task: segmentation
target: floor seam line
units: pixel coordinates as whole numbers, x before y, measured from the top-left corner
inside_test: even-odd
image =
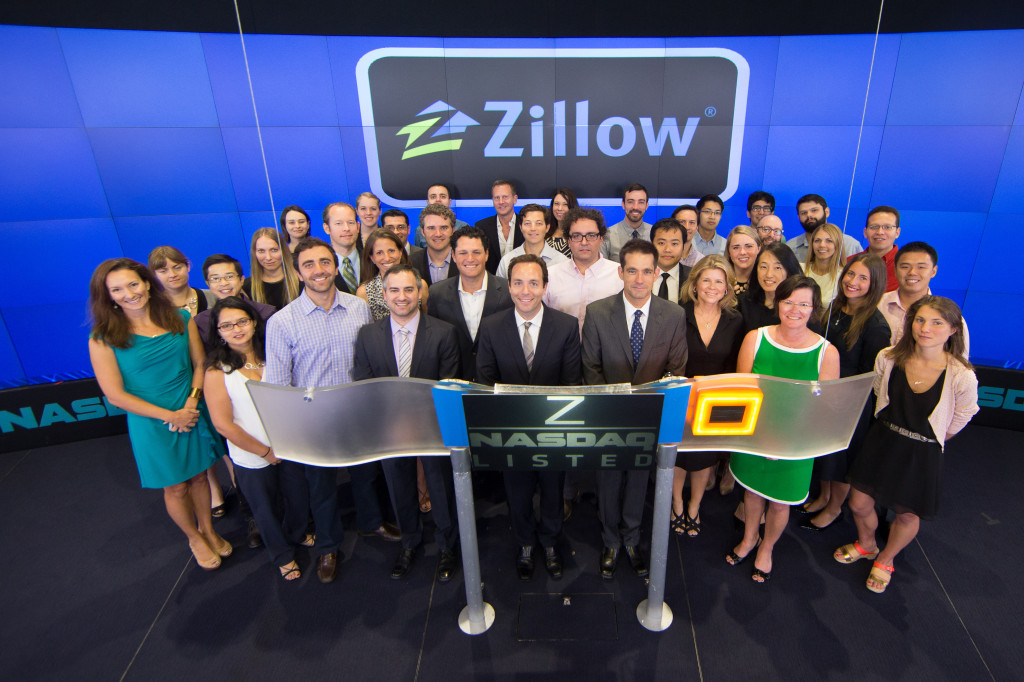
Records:
[[[691,637],[693,644],[698,675],[698,679],[703,682],[703,672],[697,639],[689,593],[683,564],[683,560],[680,541],[676,537],[676,542],[677,556],[679,560],[685,599],[687,607],[688,616],[691,632]]]
[[[417,657],[413,681],[418,682],[425,647],[425,643],[434,596],[434,593],[438,582],[436,573],[435,574],[431,586],[421,640]]]
[[[118,682],[123,682],[152,632],[157,622],[166,608],[167,604],[177,588],[185,574],[193,558],[189,557],[178,577],[154,618],[121,676]]]

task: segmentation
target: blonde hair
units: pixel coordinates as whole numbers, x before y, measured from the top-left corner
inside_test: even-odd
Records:
[[[269,303],[264,290],[263,265],[259,261],[256,254],[256,243],[261,238],[266,238],[275,242],[281,250],[281,259],[285,284],[284,291],[286,302],[290,302],[298,296],[300,287],[300,282],[294,266],[289,248],[282,240],[280,232],[274,228],[260,228],[253,235],[250,248],[251,264],[250,276],[251,288],[251,295],[254,300],[261,303]]]
[[[696,286],[699,279],[707,270],[716,269],[725,273],[727,282],[726,293],[718,304],[721,309],[735,308],[737,304],[737,298],[734,290],[735,282],[735,277],[732,266],[723,255],[713,254],[704,257],[693,267],[680,293],[680,301],[684,303],[697,300]]]
[[[806,273],[816,272],[811,268],[817,260],[813,245],[814,238],[819,232],[824,231],[832,238],[834,245],[834,251],[825,267],[827,275],[833,279],[837,278],[846,261],[845,247],[843,235],[837,225],[830,223],[824,223],[812,232],[808,241],[808,249],[804,269]]]

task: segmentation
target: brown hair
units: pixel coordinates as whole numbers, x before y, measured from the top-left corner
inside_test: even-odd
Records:
[[[735,276],[730,262],[723,255],[713,254],[704,257],[693,266],[680,293],[680,299],[682,303],[692,301],[696,303],[697,299],[696,287],[700,278],[707,270],[716,269],[721,270],[726,275],[726,294],[719,302],[720,309],[735,308],[737,304],[737,297],[734,290]]]
[[[154,248],[150,253],[148,257],[148,266],[150,270],[154,272],[159,269],[167,266],[167,260],[191,266],[191,262],[181,251],[174,247],[165,245]]]
[[[817,259],[813,246],[813,239],[818,232],[823,231],[834,241],[834,251],[826,265],[827,274],[832,278],[836,278],[846,259],[845,246],[842,231],[833,223],[824,223],[812,232],[808,239],[808,250],[805,262],[805,272],[810,272]]]
[[[283,243],[280,232],[274,228],[260,228],[253,234],[250,250],[251,262],[250,289],[253,300],[262,303],[269,303],[263,288],[263,265],[259,261],[256,254],[256,243],[261,238],[267,238],[277,243],[282,253],[281,258],[285,284],[284,291],[286,302],[291,302],[299,295],[300,283],[291,259],[288,255],[289,251],[287,245]]]
[[[916,342],[913,337],[912,328],[913,322],[920,309],[927,306],[939,313],[948,324],[955,327],[955,331],[945,343],[943,350],[950,355],[968,369],[974,369],[965,356],[965,348],[964,325],[960,309],[954,302],[947,298],[929,295],[920,299],[911,305],[905,317],[903,335],[896,345],[887,351],[898,367],[904,368],[907,361],[913,353],[916,347]]]
[[[393,241],[400,253],[400,263],[409,264],[409,259],[401,240],[393,231],[387,228],[377,228],[370,232],[363,250],[360,272],[360,285],[373,279],[380,271],[371,258],[376,241],[386,239]]]
[[[841,310],[850,303],[841,284],[847,273],[854,263],[861,263],[869,270],[870,282],[869,288],[858,308],[854,312],[849,329],[844,336],[848,351],[851,350],[859,338],[864,327],[874,314],[887,285],[887,273],[885,263],[878,256],[866,252],[854,256],[844,267],[839,277],[840,286],[830,308],[823,311],[820,320],[823,327],[827,329],[831,308]]]
[[[149,285],[148,315],[151,322],[161,328],[175,334],[185,333],[186,328],[181,313],[166,297],[162,286],[147,267],[136,261],[126,258],[118,258],[104,261],[98,266],[91,277],[89,293],[90,310],[92,322],[91,338],[99,340],[112,347],[122,349],[132,347],[134,340],[130,323],[119,306],[114,303],[110,297],[106,281],[109,274],[116,271],[128,270],[134,273],[145,283]]]
[[[789,277],[779,284],[775,291],[774,304],[775,311],[779,311],[779,302],[786,300],[794,294],[798,289],[809,289],[812,293],[812,309],[809,321],[820,317],[823,309],[820,288],[816,281],[810,277],[802,274],[797,274]]]

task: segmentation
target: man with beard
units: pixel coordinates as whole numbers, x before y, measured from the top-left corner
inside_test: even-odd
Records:
[[[623,221],[608,227],[600,251],[602,256],[614,262],[618,262],[620,249],[626,242],[632,239],[638,239],[650,240],[651,225],[642,220],[648,206],[648,193],[645,187],[637,182],[626,187],[623,195],[622,204],[625,213]]]
[[[824,198],[816,194],[809,194],[800,198],[797,202],[797,215],[806,233],[785,242],[793,251],[800,263],[806,262],[811,235],[817,228],[826,223],[830,213],[827,203]],[[854,238],[844,233],[843,237],[845,254],[856,254],[863,250],[861,244]]]
[[[784,237],[783,226],[781,219],[776,215],[766,215],[761,218],[756,228],[759,236],[762,241],[762,248],[773,242],[787,243]]]

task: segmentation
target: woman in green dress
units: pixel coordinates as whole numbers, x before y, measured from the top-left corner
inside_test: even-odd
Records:
[[[208,571],[216,568],[232,551],[231,545],[213,530],[210,503],[210,490],[205,471],[225,452],[221,440],[215,436],[205,407],[201,405],[203,378],[203,347],[195,324],[187,311],[179,310],[164,296],[161,284],[143,264],[126,258],[106,260],[94,271],[90,285],[90,302],[93,324],[89,345],[90,358],[99,386],[110,403],[128,412],[128,431],[143,487],[163,489],[167,513],[185,534],[198,564]]]
[[[808,321],[821,315],[821,295],[817,282],[804,275],[794,275],[782,282],[774,293],[780,324],[758,328],[748,333],[742,344],[737,363],[737,371],[798,380],[831,380],[839,378],[839,355],[837,350],[822,337],[807,328]],[[790,506],[804,502],[807,497],[813,463],[812,459],[798,460],[775,459],[741,453],[733,453],[730,468],[737,482],[745,488],[744,503],[744,534],[742,540],[726,557],[727,564],[738,565],[750,555],[755,553],[752,580],[763,584],[770,579],[772,568],[772,551],[788,522]],[[759,524],[766,505],[764,539],[759,542]]]

